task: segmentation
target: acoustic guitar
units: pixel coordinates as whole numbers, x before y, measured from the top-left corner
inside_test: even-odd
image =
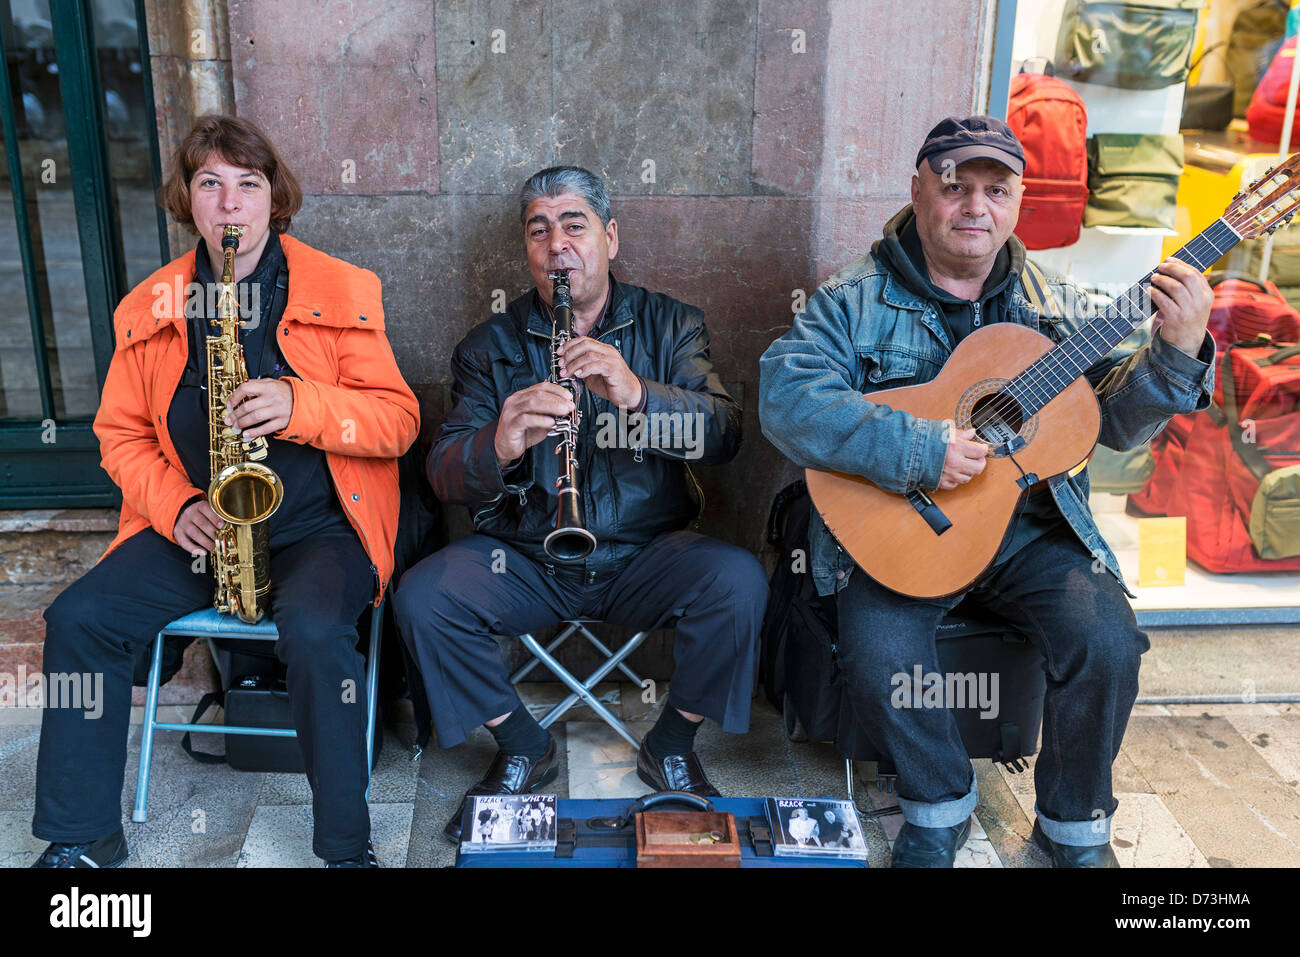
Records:
[[[983,326],[961,341],[935,379],[927,383],[870,393],[863,400],[976,431],[976,439],[990,446],[984,471],[967,484],[941,491],[886,492],[861,475],[807,468],[806,481],[813,501],[830,531],[865,573],[891,591],[918,598],[945,597],[968,589],[990,567],[1023,498],[1037,482],[1067,473],[1085,462],[1095,447],[1100,428],[1100,407],[1085,373],[1155,312],[1146,293],[1151,272],[1093,319],[1058,343],[1025,326],[1008,322]],[[1297,152],[1237,195],[1225,214],[1173,255],[1203,272],[1239,241],[1273,231],[1300,206],[1300,156]]]

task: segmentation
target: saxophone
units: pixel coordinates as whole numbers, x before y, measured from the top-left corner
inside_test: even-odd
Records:
[[[242,346],[239,341],[233,261],[244,227],[227,225],[223,230],[222,247],[224,261],[218,305],[219,333],[207,337],[211,483],[206,494],[211,508],[226,524],[216,532],[213,562],[216,584],[214,607],[221,612],[235,615],[251,624],[265,615],[270,586],[268,517],[280,506],[284,490],[278,474],[259,462],[267,456],[266,437],[246,441],[224,422],[230,396],[247,378]]]

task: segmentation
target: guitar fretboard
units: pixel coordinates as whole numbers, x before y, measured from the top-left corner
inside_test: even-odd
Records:
[[[1153,270],[1122,294],[1099,315],[1063,340],[1015,377],[1007,387],[1027,416],[1039,410],[1100,359],[1112,350],[1155,312],[1148,293]],[[1173,255],[1201,273],[1241,240],[1239,236],[1221,217]]]

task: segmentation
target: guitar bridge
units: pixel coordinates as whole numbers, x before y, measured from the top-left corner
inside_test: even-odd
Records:
[[[935,533],[939,536],[952,527],[952,523],[926,492],[920,489],[914,489],[906,493],[905,497],[912,506]]]

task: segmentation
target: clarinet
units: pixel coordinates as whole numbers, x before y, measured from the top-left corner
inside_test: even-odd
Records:
[[[556,418],[555,426],[547,435],[558,437],[556,453],[560,460],[559,474],[556,481],[558,504],[555,528],[546,537],[543,544],[546,554],[556,561],[566,563],[582,561],[595,550],[596,537],[586,529],[581,492],[578,485],[578,453],[577,440],[581,416],[579,409],[580,387],[575,379],[561,376],[559,348],[573,337],[573,317],[567,268],[551,272],[553,321],[551,344],[551,369],[548,381],[560,385],[569,392],[574,402],[574,413]]]

